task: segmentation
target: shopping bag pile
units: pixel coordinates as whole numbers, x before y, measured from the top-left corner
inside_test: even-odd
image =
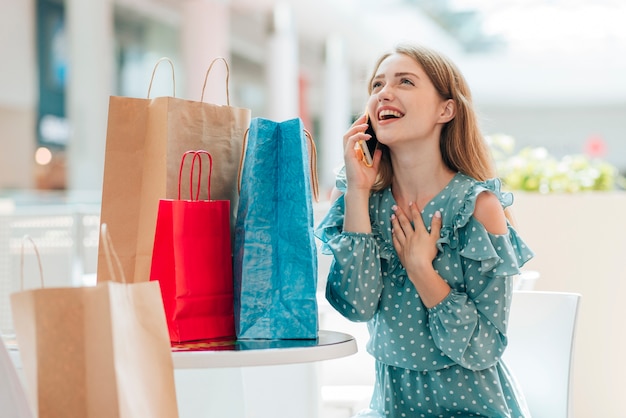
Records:
[[[171,342],[180,342],[214,338],[315,339],[318,331],[316,294],[317,278],[317,259],[313,228],[312,199],[317,196],[315,145],[299,118],[281,122],[258,118],[252,120],[249,109],[218,105],[201,102],[204,91],[199,102],[170,97],[139,99],[111,96],[107,132],[101,219],[118,239],[120,258],[126,276],[139,281],[149,278],[160,283]],[[206,151],[212,158],[209,196],[208,189],[193,184],[194,176],[190,177],[191,194],[187,200],[180,197],[181,156],[196,150]],[[224,220],[224,202],[229,202],[229,223]],[[105,267],[99,250],[98,273]],[[226,239],[226,226],[231,236],[230,245]],[[191,160],[200,161],[196,153]]]

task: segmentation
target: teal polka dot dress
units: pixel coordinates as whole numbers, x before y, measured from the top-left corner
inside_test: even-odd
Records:
[[[367,321],[370,337],[366,348],[376,361],[376,382],[369,410],[360,412],[359,417],[529,417],[524,398],[505,365],[500,360],[507,343],[506,330],[512,290],[512,279],[533,254],[510,225],[507,235],[492,235],[473,216],[477,196],[484,191],[494,193],[505,207],[512,205],[512,194],[501,192],[499,180],[477,181],[458,172],[447,186],[423,209],[422,216],[428,228],[436,210],[442,214],[442,227],[434,267],[451,287],[451,292],[441,303],[429,309],[425,307],[399,260],[392,243],[390,216],[395,202],[390,189],[372,193],[369,200],[372,234],[343,232],[344,199],[340,196],[317,228],[316,235],[323,243],[323,251],[335,256],[327,281],[326,296],[331,305],[341,314],[352,321]],[[336,185],[345,192],[345,178],[339,177]]]

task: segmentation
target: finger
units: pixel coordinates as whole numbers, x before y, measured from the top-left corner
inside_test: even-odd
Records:
[[[368,120],[367,114],[365,113],[364,113],[358,118],[357,118],[353,124],[353,125],[358,124],[367,124]]]
[[[393,239],[395,239],[402,245],[403,245],[406,239],[406,235],[405,235],[403,230],[398,221],[398,217],[394,214],[392,214],[391,219],[392,231],[392,235]]]
[[[349,133],[353,130],[350,130],[344,138],[344,158],[361,158],[362,154],[358,154],[357,152],[360,148],[358,141],[362,139],[366,139],[370,136],[362,132]]]
[[[417,230],[426,232],[426,228],[421,214],[421,210],[419,209],[418,205],[412,202],[409,203],[409,208],[414,227],[414,230]]]
[[[367,121],[365,115],[362,115],[354,121],[344,136],[344,141],[351,136],[358,132],[364,132],[367,128],[369,125],[368,126]]]
[[[431,236],[434,236],[438,238],[440,237],[440,233],[442,225],[442,216],[440,211],[436,211],[432,219],[431,224]]]
[[[394,211],[396,216],[398,220],[398,222],[403,231],[405,235],[407,235],[412,232],[413,232],[413,227],[410,220],[406,215],[403,210],[398,207],[399,206],[393,206],[395,207]]]
[[[402,254],[404,245],[404,243],[400,241],[400,240],[398,235],[393,233],[393,230],[392,232],[392,242],[395,249],[398,254]]]

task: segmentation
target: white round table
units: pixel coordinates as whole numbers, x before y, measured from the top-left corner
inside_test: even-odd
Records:
[[[174,364],[179,418],[198,418],[202,417],[221,418],[317,418],[320,399],[320,388],[317,381],[317,362],[348,356],[357,352],[357,343],[351,335],[339,332],[320,330],[316,340],[245,340],[216,343],[189,343],[174,346],[172,354]]]

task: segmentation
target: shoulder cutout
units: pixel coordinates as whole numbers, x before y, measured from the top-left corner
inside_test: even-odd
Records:
[[[475,206],[474,215],[475,219],[482,224],[489,233],[496,235],[502,235],[508,233],[508,228],[504,211],[500,202],[496,196],[490,192],[481,192],[477,197]]]

